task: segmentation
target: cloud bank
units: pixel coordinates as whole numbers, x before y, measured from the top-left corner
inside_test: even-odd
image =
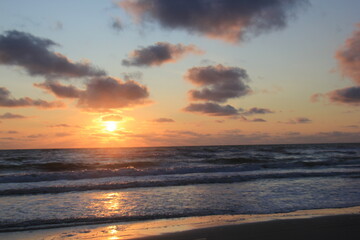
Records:
[[[70,78],[74,77],[97,76],[105,75],[104,71],[100,70],[86,62],[73,62],[62,54],[52,51],[51,47],[59,45],[49,39],[40,38],[24,32],[13,30],[0,35],[0,64],[18,66],[23,67],[31,76],[43,76],[47,78]]]
[[[193,0],[189,1],[179,0],[121,0],[118,5],[131,14],[135,16],[138,22],[146,23],[147,22],[155,22],[165,29],[171,30],[176,29],[186,30],[190,33],[195,33],[209,37],[221,39],[230,42],[238,42],[247,37],[284,28],[287,24],[290,17],[294,16],[299,7],[306,5],[307,0],[258,0],[254,1],[244,0],[214,0],[210,1],[204,0]]]
[[[122,60],[122,64],[125,66],[139,66],[137,67],[146,66],[158,66],[170,62],[175,62],[184,56],[190,53],[197,54],[203,54],[203,52],[194,45],[172,44],[165,42],[158,42],[153,45],[135,50],[129,55],[129,59]]]

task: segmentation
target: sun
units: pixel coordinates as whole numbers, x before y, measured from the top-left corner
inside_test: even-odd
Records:
[[[117,128],[117,123],[114,121],[108,121],[104,123],[105,125],[105,129],[108,131],[112,132],[116,130]]]

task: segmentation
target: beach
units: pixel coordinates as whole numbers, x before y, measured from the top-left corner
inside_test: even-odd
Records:
[[[169,239],[178,240],[182,239],[197,240],[203,240],[222,239],[226,240],[239,239],[315,239],[323,240],[340,239],[358,239],[360,235],[360,207],[351,207],[349,208],[306,210],[286,213],[251,215],[223,215],[156,220],[127,223],[119,223],[45,229],[14,232],[0,233],[0,239],[19,240],[26,239],[30,240],[91,239],[97,239],[101,240],[110,239],[133,239],[144,240]]]

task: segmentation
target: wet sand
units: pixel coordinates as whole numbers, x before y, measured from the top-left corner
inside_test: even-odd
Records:
[[[228,240],[239,239],[243,240],[252,239],[266,239],[275,240],[290,239],[294,240],[303,239],[327,240],[338,239],[344,240],[349,239],[360,239],[360,206],[347,208],[331,209],[305,210],[286,213],[268,214],[240,215],[223,215],[169,219],[121,223],[114,223],[53,228],[37,230],[30,230],[14,232],[8,232],[0,233],[0,239],[15,240],[58,240],[93,239],[100,240],[105,239],[110,240],[123,239],[156,240],[154,239],[179,240]]]

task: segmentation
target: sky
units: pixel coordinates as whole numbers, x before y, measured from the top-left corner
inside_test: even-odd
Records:
[[[261,0],[257,1],[237,0],[126,0],[110,1],[1,0],[0,5],[0,149],[131,147],[166,146],[315,143],[360,142],[360,14],[360,0]]]

